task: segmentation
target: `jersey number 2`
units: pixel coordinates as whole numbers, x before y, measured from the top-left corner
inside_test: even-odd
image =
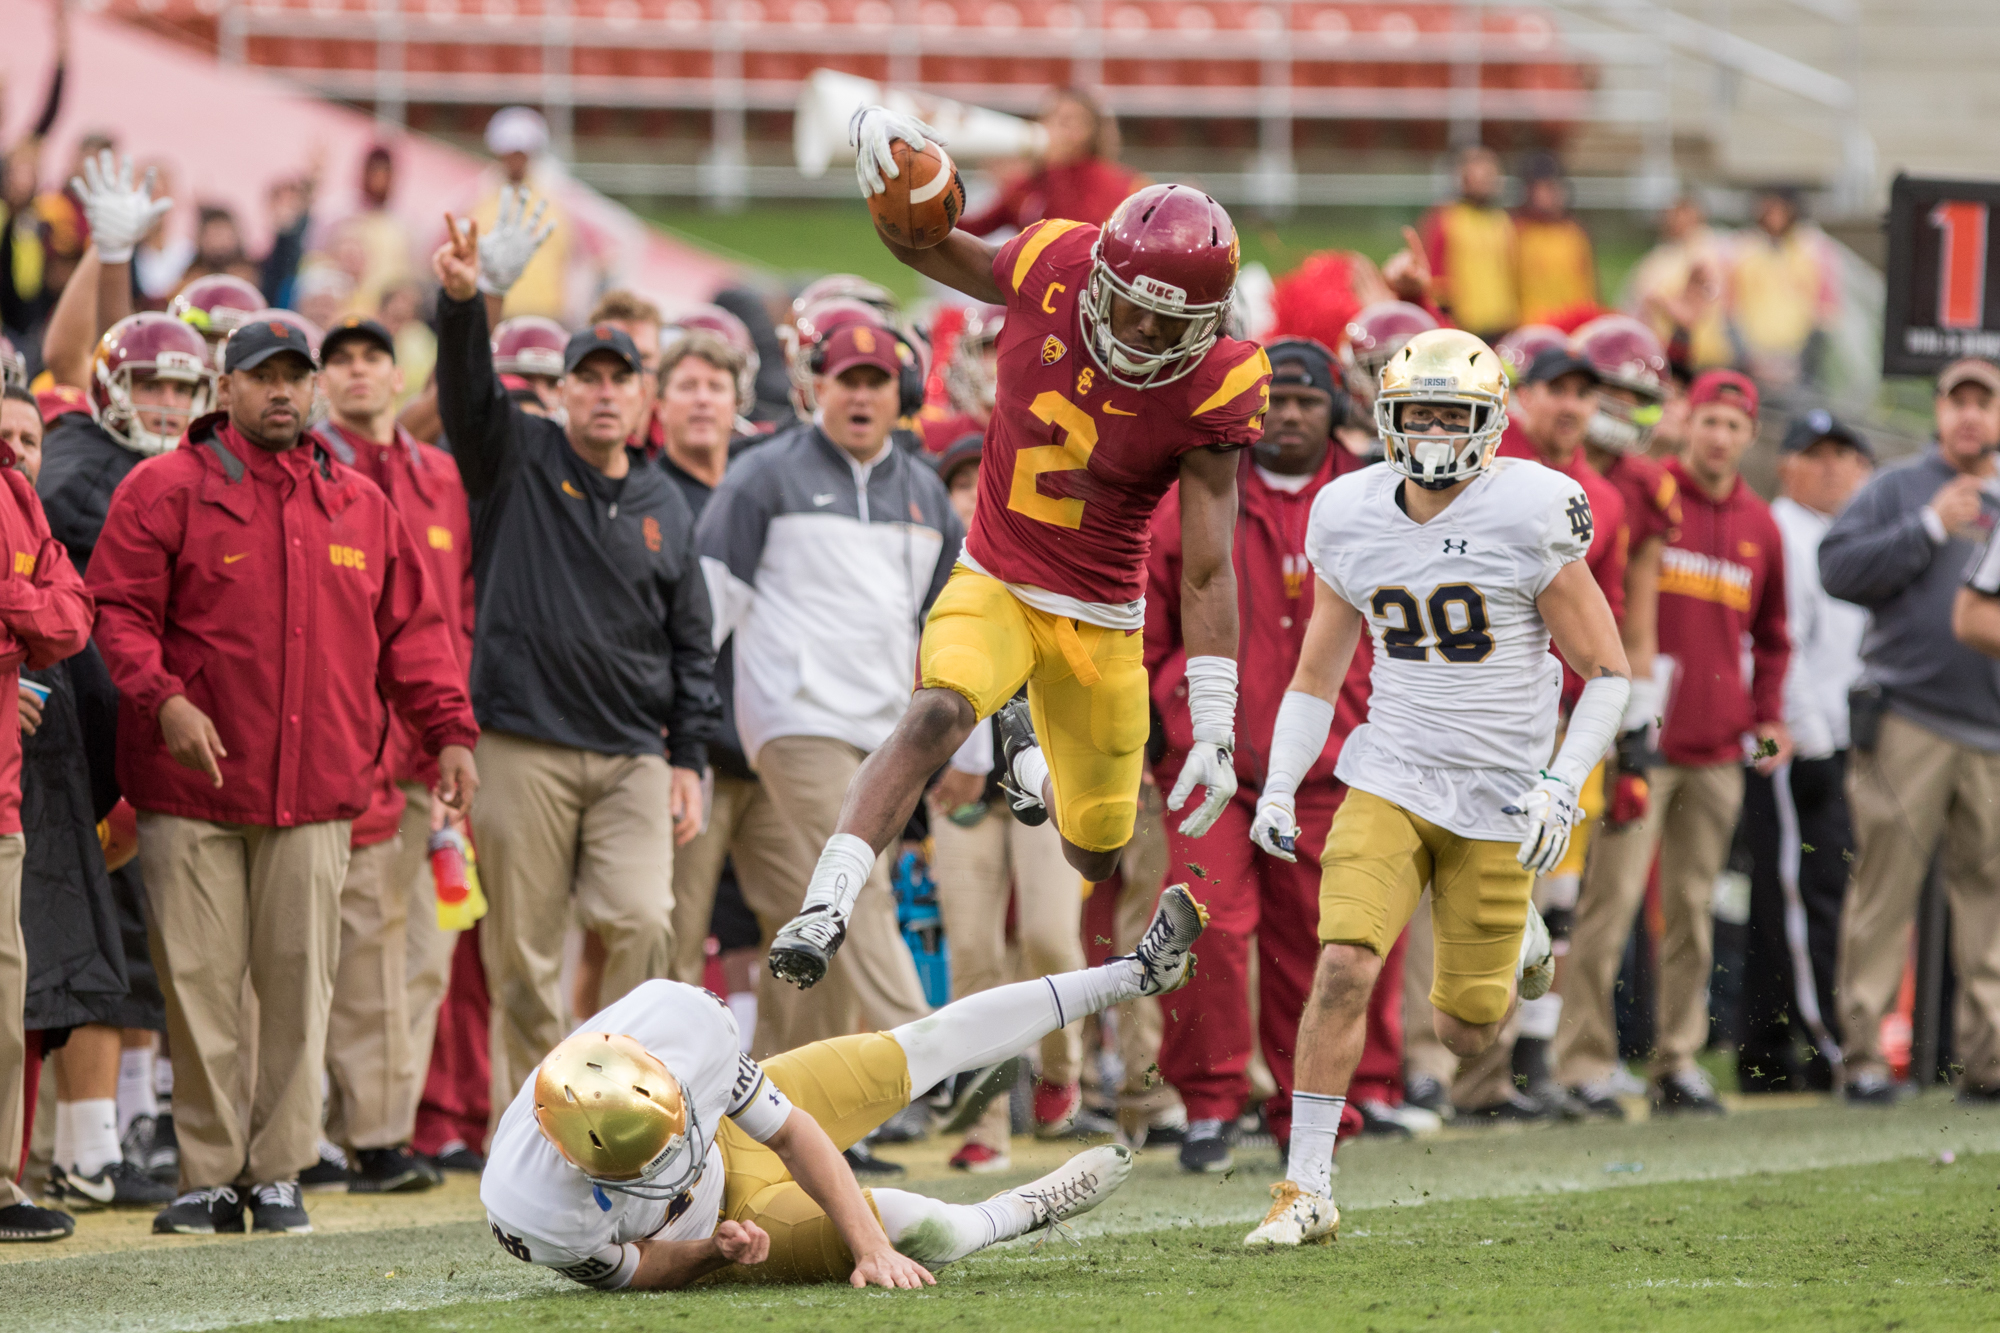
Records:
[[[1483,661],[1495,648],[1483,595],[1469,583],[1451,583],[1437,586],[1421,606],[1411,591],[1400,587],[1379,588],[1371,599],[1372,614],[1386,621],[1393,615],[1399,623],[1384,627],[1384,649],[1393,660],[1426,661],[1430,645],[1425,644],[1426,633],[1433,635],[1438,652],[1448,663],[1467,664]],[[1428,609],[1428,627],[1423,615]]]
[[[1037,479],[1045,473],[1085,470],[1098,441],[1096,423],[1084,409],[1055,391],[1044,391],[1033,400],[1029,410],[1038,419],[1061,430],[1061,443],[1022,449],[1017,452],[1007,507],[1036,520],[1071,529],[1080,528],[1086,503],[1082,498],[1047,496],[1040,492]]]

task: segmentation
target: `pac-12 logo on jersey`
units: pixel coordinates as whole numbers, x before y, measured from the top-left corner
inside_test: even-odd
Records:
[[[1572,534],[1580,541],[1587,544],[1591,541],[1594,530],[1594,520],[1587,500],[1581,493],[1572,497],[1565,511],[1566,516],[1569,520]]]
[[[1046,337],[1041,349],[1041,360],[1044,365],[1053,365],[1064,357],[1067,352],[1067,347],[1059,337],[1052,333]]]

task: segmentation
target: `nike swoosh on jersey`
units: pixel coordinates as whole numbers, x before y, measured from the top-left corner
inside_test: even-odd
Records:
[[[1129,411],[1115,407],[1108,402],[1103,405],[1103,410],[1106,414],[1123,416],[1128,417],[1135,417],[1139,414],[1135,411]]]
[[[233,564],[247,557],[250,553],[247,552],[234,555],[224,555],[223,560],[224,565]]]

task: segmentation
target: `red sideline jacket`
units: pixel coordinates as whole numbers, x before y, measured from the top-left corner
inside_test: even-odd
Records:
[[[1662,748],[1670,764],[1703,766],[1742,761],[1742,737],[1756,725],[1782,719],[1782,686],[1790,654],[1782,540],[1766,504],[1738,477],[1728,498],[1718,504],[1692,480],[1679,458],[1665,464],[1680,490],[1681,530],[1664,550],[1659,589],[1659,650],[1677,663],[1663,717]],[[1749,635],[1754,674],[1746,687],[1743,671],[1743,641]]]
[[[134,807],[215,822],[281,827],[358,817],[366,808],[385,740],[385,696],[419,729],[425,752],[475,743],[478,734],[450,626],[427,586],[420,555],[402,520],[380,490],[311,440],[281,454],[255,447],[218,412],[195,422],[177,449],[139,464],[115,493],[87,581],[97,600],[96,640],[120,692],[117,777]],[[167,755],[156,718],[162,703],[181,693],[213,720],[225,749],[222,788]]]
[[[1305,555],[1305,536],[1312,503],[1319,490],[1337,476],[1365,465],[1336,442],[1308,486],[1290,495],[1265,483],[1246,454],[1238,476],[1239,513],[1233,540],[1241,627],[1235,764],[1241,786],[1253,794],[1264,784],[1275,718],[1300,656],[1312,606],[1314,577]],[[1186,754],[1193,742],[1185,679],[1187,651],[1181,633],[1180,604],[1182,564],[1181,520],[1177,485],[1168,491],[1155,513],[1147,569],[1145,651],[1154,704],[1163,719],[1170,755]],[[1301,783],[1332,782],[1336,760],[1346,737],[1366,719],[1372,651],[1364,633],[1343,685],[1326,748]]]
[[[1609,604],[1614,617],[1622,627],[1625,611],[1625,580],[1630,533],[1624,498],[1618,489],[1588,464],[1581,449],[1574,453],[1566,466],[1557,467],[1541,456],[1517,422],[1510,420],[1497,451],[1498,456],[1522,458],[1542,463],[1576,480],[1583,488],[1592,513],[1594,532],[1585,563]],[[1564,709],[1573,706],[1584,684],[1564,660],[1561,700]],[[1562,659],[1552,642],[1550,651]]]
[[[89,639],[93,610],[91,601],[63,546],[53,539],[41,503],[28,479],[15,467],[12,451],[0,444],[0,483],[0,543],[4,543],[5,565],[0,567],[0,834],[22,833],[18,669],[48,667],[81,651]]]
[[[459,682],[469,679],[474,607],[469,506],[455,460],[447,451],[421,443],[398,426],[394,443],[384,446],[352,433],[329,421],[316,432],[340,461],[375,482],[403,518],[448,625],[454,627]],[[391,717],[388,747],[369,810],[355,822],[351,844],[357,848],[383,842],[397,833],[405,800],[396,784],[409,781],[433,787],[439,778],[435,758],[424,752],[417,733],[400,717]]]

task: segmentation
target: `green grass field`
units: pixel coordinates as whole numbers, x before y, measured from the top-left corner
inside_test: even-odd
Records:
[[[100,1330],[258,1329],[494,1333],[721,1327],[804,1333],[916,1329],[1059,1330],[1517,1329],[1522,1330],[2000,1329],[2000,1112],[1967,1109],[1935,1093],[1892,1111],[1851,1111],[1816,1098],[1764,1099],[1725,1120],[1451,1132],[1422,1142],[1349,1144],[1335,1185],[1345,1213],[1339,1243],[1280,1255],[1244,1253],[1240,1235],[1261,1213],[1274,1159],[1268,1150],[1244,1150],[1230,1178],[1183,1177],[1166,1151],[1145,1155],[1125,1191],[1077,1226],[1079,1244],[1016,1242],[943,1270],[937,1287],[918,1294],[731,1285],[685,1293],[600,1295],[509,1258],[488,1237],[470,1180],[412,1199],[309,1195],[318,1233],[310,1237],[152,1238],[145,1215],[89,1215],[72,1241],[0,1253],[0,1305],[11,1327],[43,1333]],[[1018,1141],[1016,1178],[971,1180],[944,1170],[947,1142],[891,1150],[912,1169],[907,1187],[967,1200],[1046,1169],[1071,1149]]]

